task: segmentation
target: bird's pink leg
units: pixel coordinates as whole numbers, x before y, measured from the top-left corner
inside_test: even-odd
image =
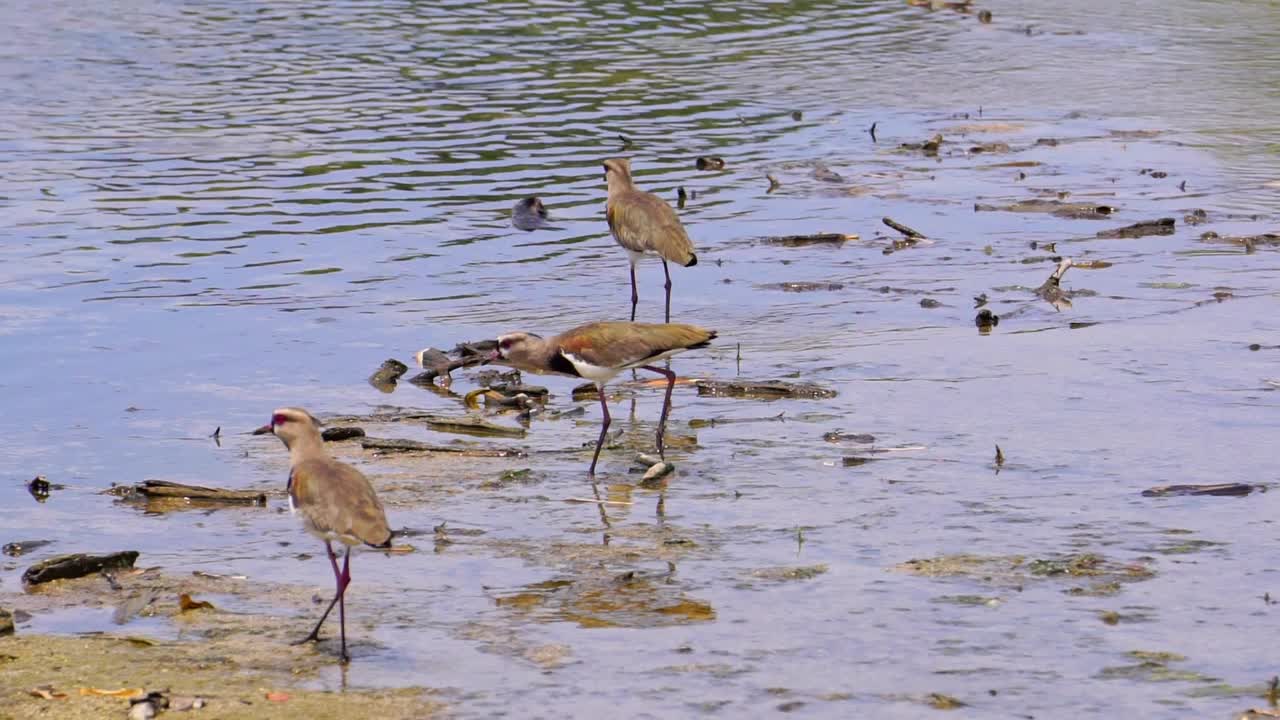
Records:
[[[597,385],[601,403],[603,416],[602,426],[589,471],[589,475],[594,475],[596,466],[601,449],[611,422],[611,418],[608,410],[605,391],[603,385]]]
[[[664,450],[664,442],[665,426],[671,406],[672,393],[677,376],[673,371],[652,366],[642,366],[641,368],[664,376],[667,380],[667,385],[665,396],[656,437],[656,445],[660,457],[665,459]]]
[[[342,573],[339,584],[337,595],[339,604],[340,618],[341,657],[342,663],[348,663],[350,660],[346,647],[345,634],[345,591],[350,582],[349,560],[350,556],[350,548],[348,548],[345,553]]]
[[[669,273],[667,260],[663,259],[664,274],[666,277],[664,288],[665,288],[666,299],[665,322],[670,324],[670,311],[671,293],[672,285]]]
[[[302,644],[307,642],[318,641],[320,639],[318,634],[320,629],[335,605],[339,602],[342,592],[345,588],[342,576],[339,571],[336,560],[336,556],[332,549],[330,541],[326,540],[326,548],[334,574],[337,592],[318,622],[309,635],[294,644]]]

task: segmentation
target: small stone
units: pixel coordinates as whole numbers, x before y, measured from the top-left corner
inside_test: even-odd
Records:
[[[13,613],[3,608],[0,608],[0,636],[2,636],[14,634],[15,630]]]

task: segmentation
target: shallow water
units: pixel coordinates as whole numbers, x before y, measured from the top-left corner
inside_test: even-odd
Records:
[[[679,471],[662,493],[637,487],[625,451],[606,453],[598,492],[630,506],[563,503],[592,493],[585,452],[485,460],[378,458],[343,448],[376,482],[396,527],[455,529],[448,547],[417,536],[410,555],[354,560],[352,685],[435,686],[459,716],[744,714],[772,706],[807,715],[918,717],[930,692],[959,697],[974,716],[1221,716],[1250,706],[1274,670],[1268,647],[1272,496],[1144,499],[1154,484],[1272,481],[1280,263],[1274,247],[1201,242],[1200,233],[1276,233],[1280,36],[1272,5],[1240,2],[989,4],[996,21],[896,4],[668,4],[370,3],[48,5],[0,9],[15,39],[0,54],[0,360],[1,540],[55,539],[34,556],[0,562],[0,604],[21,608],[20,574],[32,557],[101,548],[141,550],[140,565],[226,573],[329,589],[325,563],[276,495],[270,508],[147,514],[97,491],[147,478],[282,490],[288,460],[273,439],[243,436],[284,403],[340,415],[388,404],[460,413],[459,403],[405,384],[388,397],[364,382],[383,359],[521,328],[546,332],[628,311],[626,263],[604,226],[600,158],[631,155],[641,185],[673,201],[677,185],[694,193],[681,215],[699,248],[699,266],[673,269],[675,318],[719,329],[717,347],[673,360],[682,376],[804,380],[840,391],[834,400],[757,401],[703,397],[678,387],[671,432],[688,435],[690,419],[785,418],[697,428],[697,449],[671,452]],[[894,569],[907,560],[958,553],[1049,558],[1085,551],[1155,573],[1104,597],[1064,595],[1088,578],[921,577]],[[553,452],[594,440],[599,410],[589,402],[584,420],[535,420],[525,441],[497,443]],[[1059,193],[1119,210],[1102,221],[973,208],[1006,204]],[[1106,669],[1136,665],[1132,650],[1179,652],[1202,678],[1157,682]],[[1068,271],[1063,286],[1081,292],[1061,311],[1034,296],[1059,254],[1112,266]],[[659,412],[660,394],[643,388],[616,404],[615,421],[642,442]],[[553,227],[528,233],[510,227],[510,206],[529,193],[544,197]],[[19,632],[113,629],[99,612],[34,619]],[[1162,216],[1178,218],[1174,235],[1100,240],[1096,232]],[[842,247],[778,247],[759,238],[822,231],[860,233]],[[661,269],[642,264],[640,319],[661,318]],[[889,254],[886,215],[926,233],[933,241]],[[988,336],[976,332],[972,297],[984,293],[1003,322]],[[822,439],[831,430],[872,433],[884,455]],[[23,487],[37,473],[66,486],[38,505]],[[369,427],[371,434],[451,441],[417,426]],[[898,148],[937,133],[945,138],[939,158]],[[795,293],[764,287],[777,282],[831,282],[833,290]],[[547,378],[556,408],[570,408],[571,379]],[[312,608],[279,605],[276,612],[303,632]],[[726,171],[697,172],[693,159],[722,154]],[[820,565],[826,572],[800,580],[776,569]],[[494,484],[503,471],[529,467],[526,480]],[[983,142],[1007,142],[1009,152],[970,152]],[[1194,208],[1208,212],[1205,225],[1183,223]],[[845,455],[879,459],[846,468]],[[844,180],[817,179],[822,164]],[[995,473],[994,444],[1008,457]]]

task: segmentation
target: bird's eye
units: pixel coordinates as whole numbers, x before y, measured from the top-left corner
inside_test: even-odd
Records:
[[[511,345],[511,339],[503,339],[499,341],[499,348],[504,350],[509,348]]]
[[[288,419],[284,414],[275,414],[272,418],[272,425],[282,425],[286,423]]]

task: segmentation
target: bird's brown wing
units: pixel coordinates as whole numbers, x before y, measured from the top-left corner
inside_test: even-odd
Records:
[[[363,543],[378,547],[390,544],[391,535],[384,509],[368,479],[354,467],[329,458],[304,460],[294,466],[290,476],[289,493],[295,508],[304,515],[311,526],[320,533],[334,533],[344,542],[350,544]]]
[[[694,256],[692,243],[674,210],[664,201],[655,194],[634,190],[621,193],[610,201],[606,211],[608,223],[615,240],[624,248],[636,253],[653,252],[669,261],[688,266]]]
[[[554,339],[562,354],[571,355],[589,364],[600,367],[619,368],[640,364],[674,350],[684,350],[706,346],[716,335],[716,331],[681,323],[657,324],[622,322],[597,322],[575,328]]]

